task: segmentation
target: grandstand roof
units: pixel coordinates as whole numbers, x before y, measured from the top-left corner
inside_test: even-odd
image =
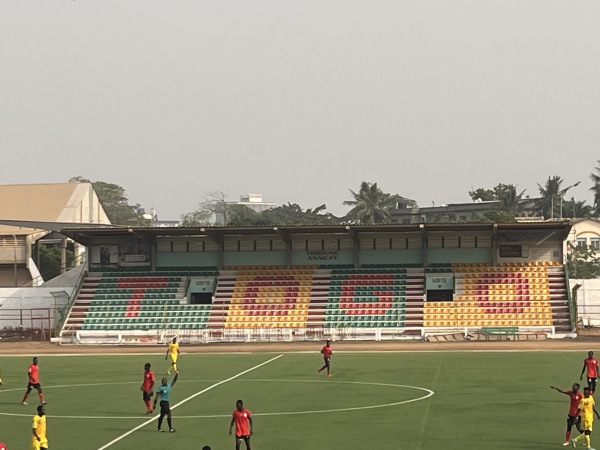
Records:
[[[145,239],[153,239],[159,236],[198,236],[205,235],[215,240],[220,240],[225,236],[242,235],[277,234],[282,236],[316,234],[338,234],[383,233],[400,232],[404,233],[417,232],[423,233],[434,232],[454,232],[516,230],[537,230],[560,231],[565,239],[571,227],[569,221],[556,221],[552,222],[518,223],[497,224],[493,223],[438,223],[408,224],[368,225],[281,226],[243,227],[126,227],[69,227],[61,229],[61,233],[80,243],[87,244],[94,238],[103,237],[113,237],[129,235],[135,235]]]

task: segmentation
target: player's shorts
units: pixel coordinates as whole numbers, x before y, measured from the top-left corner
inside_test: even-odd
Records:
[[[248,442],[250,439],[250,435],[237,435],[236,433],[235,438],[237,440],[245,440],[243,441]]]
[[[569,428],[573,426],[581,423],[581,418],[579,415],[575,415],[573,416],[569,415],[567,418],[567,425]]]
[[[595,387],[597,383],[597,378],[595,377],[588,377],[587,380],[588,386],[593,386]]]
[[[177,356],[179,355],[175,354],[170,354],[169,357],[171,363],[176,363],[177,361]]]
[[[143,391],[143,400],[151,400],[151,399],[153,395],[153,391]]]
[[[591,420],[583,420],[583,427],[584,431],[593,431],[593,419]]]
[[[163,414],[167,414],[171,412],[169,401],[160,401],[160,413]]]
[[[48,448],[48,442],[47,438],[43,438],[39,441],[34,437],[32,437],[31,450],[39,450],[43,449]]]
[[[41,392],[42,390],[41,384],[39,383],[28,383],[27,388],[28,390],[32,389],[36,389],[36,390]]]
[[[329,366],[330,364],[330,358],[324,358],[324,361],[325,365]]]

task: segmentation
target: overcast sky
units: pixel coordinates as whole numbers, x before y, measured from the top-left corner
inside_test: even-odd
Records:
[[[421,206],[469,201],[468,190],[480,187],[491,188],[500,182],[516,184],[534,197],[548,176],[559,175],[565,180],[563,187],[583,181],[566,195],[592,203],[590,174],[600,158],[600,3],[596,0],[389,0],[305,0],[301,1],[153,0],[7,0],[0,2],[0,184],[63,182],[76,175],[124,186],[131,202],[156,208],[160,219],[178,219],[181,213],[193,211],[209,192],[221,190],[231,201],[246,193],[262,193],[265,201],[298,204],[307,209],[326,203],[329,212],[340,215],[349,209],[341,204],[362,181],[377,182],[382,190],[415,199]]]

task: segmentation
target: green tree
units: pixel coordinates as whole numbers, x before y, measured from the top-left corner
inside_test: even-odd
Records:
[[[488,189],[480,188],[468,193],[474,201],[496,201],[497,203],[493,209],[478,216],[473,218],[473,221],[482,222],[492,222],[511,223],[516,221],[515,217],[519,216],[523,211],[523,197],[525,190],[518,192],[516,185],[500,183],[492,189]]]
[[[585,279],[598,278],[600,275],[600,259],[594,250],[588,246],[573,245],[571,242],[568,246],[569,251],[567,255],[567,267],[570,278],[577,279]]]
[[[494,190],[486,189],[482,188],[478,188],[478,189],[473,191],[469,191],[469,195],[472,199],[474,201],[490,201],[497,200]]]
[[[326,205],[323,204],[315,208],[311,208],[303,210],[301,206],[295,203],[293,204],[288,202],[288,204],[275,208],[263,211],[261,215],[269,225],[293,225],[298,226],[323,225],[340,223],[339,219],[331,214],[326,212]]]
[[[514,218],[520,214],[522,210],[522,201],[525,190],[524,190],[517,194],[517,187],[511,184],[507,185],[501,185],[503,184],[497,186],[496,196],[500,202],[498,206],[500,210],[505,212]]]
[[[472,222],[483,223],[512,223],[516,222],[515,216],[508,212],[499,209],[487,211],[481,215],[474,215],[471,219]]]
[[[587,218],[592,217],[594,211],[591,205],[586,205],[586,201],[576,201],[572,197],[569,201],[564,201],[563,208],[563,217],[576,219],[583,218]]]
[[[88,179],[78,176],[70,178],[69,183],[91,183],[111,223],[115,225],[148,225],[150,221],[144,218],[139,204],[130,205],[124,188],[118,185],[101,181],[92,182]]]
[[[594,193],[593,214],[596,217],[600,216],[600,166],[594,167],[595,173],[590,173],[590,177],[594,184],[590,189]],[[600,160],[598,160],[598,164],[600,165]]]
[[[502,209],[514,210],[519,208],[518,204],[522,199],[525,189],[521,193],[517,193],[517,185],[500,183],[492,189],[477,188],[479,189],[468,192],[473,201],[500,201]]]
[[[234,205],[227,204],[226,198],[226,194],[221,191],[214,191],[203,197],[203,200],[195,211],[189,212],[181,215],[180,219],[183,226],[208,226],[216,224],[221,225],[229,225],[229,212]]]
[[[182,226],[190,227],[197,226],[206,226],[210,225],[212,214],[211,212],[206,210],[198,209],[198,210],[184,214],[180,215],[180,221]]]
[[[541,197],[537,202],[536,208],[541,215],[546,219],[555,218],[559,217],[559,204],[560,200],[559,198],[563,181],[560,176],[549,177],[543,187],[538,183],[538,186]]]
[[[580,182],[564,188],[562,187],[563,181],[560,176],[556,176],[552,177],[549,177],[544,187],[538,184],[539,190],[542,197],[538,201],[538,211],[541,212],[546,219],[562,219],[565,215],[564,211],[565,207],[564,196],[571,188],[578,186]]]
[[[233,226],[259,226],[270,225],[262,214],[244,205],[235,204],[227,206],[228,212],[228,225]]]
[[[391,222],[390,210],[395,209],[400,202],[412,207],[416,206],[416,201],[401,196],[385,193],[378,187],[377,183],[373,183],[362,181],[359,192],[350,191],[354,200],[343,201],[343,205],[352,206],[352,208],[343,219],[352,223],[365,224],[382,224]]]
[[[38,268],[42,277],[45,281],[49,280],[61,274],[61,249],[59,244],[42,244],[38,243],[39,249],[39,264]],[[67,248],[66,255],[66,260],[67,268],[72,267],[74,258],[73,250],[71,245],[71,248]]]

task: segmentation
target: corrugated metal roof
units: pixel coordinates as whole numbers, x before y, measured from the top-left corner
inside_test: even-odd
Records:
[[[11,220],[46,221],[50,222],[56,221],[76,188],[78,183],[50,183],[48,184],[31,184],[9,185],[0,185],[0,219]]]

